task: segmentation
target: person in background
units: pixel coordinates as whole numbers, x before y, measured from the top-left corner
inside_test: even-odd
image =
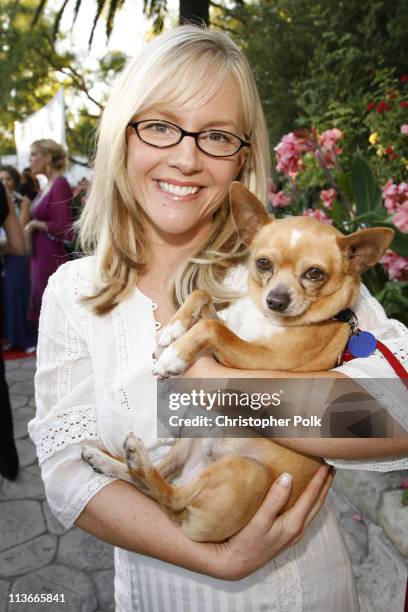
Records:
[[[14,439],[13,424],[11,407],[7,383],[5,377],[5,370],[1,345],[0,343],[0,475],[10,480],[14,480],[18,477],[19,461]],[[0,253],[13,253],[17,255],[23,255],[25,251],[24,235],[16,214],[11,198],[7,193],[2,183],[0,183],[0,226],[4,228],[6,238],[0,242]]]
[[[50,275],[54,273],[60,265],[68,259],[65,242],[73,239],[71,206],[72,196],[72,190],[67,180],[63,175],[67,165],[67,154],[63,147],[52,139],[41,139],[32,143],[30,154],[30,167],[33,174],[42,174],[47,177],[48,182],[38,196],[31,211],[32,219],[25,227],[27,237],[32,246],[31,275],[31,289],[29,313],[29,318],[38,326],[42,297]]]
[[[15,348],[24,349],[28,354],[35,351],[37,336],[35,325],[28,319],[28,313],[30,290],[30,259],[28,255],[16,255],[10,254],[4,256],[4,267],[3,308],[4,312],[3,325],[3,333],[8,342],[3,349]],[[17,169],[12,166],[5,166],[0,169],[0,179],[6,189],[11,196],[22,228],[29,222],[31,202],[27,196],[21,194],[21,176]]]
[[[23,169],[21,176],[21,183],[18,191],[22,195],[28,198],[32,202],[40,191],[40,186],[38,180],[31,172],[30,166]]]

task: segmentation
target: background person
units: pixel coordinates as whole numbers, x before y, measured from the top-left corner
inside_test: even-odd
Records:
[[[17,451],[14,440],[13,424],[12,413],[7,383],[5,377],[5,371],[1,343],[0,344],[0,475],[10,480],[15,480],[18,474],[19,462]],[[0,253],[10,253],[23,254],[25,251],[25,245],[23,232],[15,212],[14,206],[2,183],[0,183],[0,227],[4,228],[6,239],[1,241],[0,246]],[[2,315],[0,308],[0,324]]]
[[[64,241],[71,241],[73,236],[71,207],[72,191],[70,186],[63,174],[67,165],[67,155],[65,150],[61,145],[50,139],[41,139],[32,143],[30,154],[30,167],[33,174],[43,174],[47,177],[48,181],[44,188],[38,195],[31,211],[32,219],[25,227],[28,238],[32,245],[31,274],[31,289],[29,313],[29,318],[38,325],[42,296],[48,281],[49,276],[63,263],[68,259]]]
[[[118,81],[102,116],[91,189],[81,219],[81,239],[85,250],[95,255],[67,263],[50,280],[45,295],[40,327],[38,367],[36,377],[37,416],[29,424],[29,433],[36,445],[48,500],[55,515],[67,528],[74,524],[115,546],[115,595],[117,612],[177,612],[229,610],[264,610],[288,612],[357,612],[358,603],[350,564],[335,517],[326,503],[317,514],[328,485],[321,470],[293,509],[277,517],[290,492],[290,478],[274,484],[260,509],[244,529],[221,545],[191,542],[155,503],[128,483],[95,473],[80,459],[83,440],[121,456],[125,436],[132,430],[140,436],[155,463],[167,453],[173,441],[156,439],[156,382],[151,372],[158,330],[165,325],[191,290],[202,287],[211,291],[219,309],[246,286],[245,250],[238,237],[229,209],[228,191],[231,181],[238,179],[265,202],[269,164],[269,145],[261,106],[251,71],[241,52],[227,36],[216,31],[182,26],[155,39],[130,63]],[[345,459],[404,455],[407,449],[394,440],[359,440],[357,449],[344,440],[329,439],[320,451],[323,456]],[[366,290],[362,290],[357,309],[362,323],[390,345],[405,336],[373,304]],[[292,373],[227,369],[208,357],[201,357],[185,374],[193,378],[294,377]],[[387,366],[374,355],[336,371],[313,373],[312,377],[380,376]],[[381,460],[382,467],[393,469],[393,460]],[[364,467],[377,469],[373,458]]]
[[[32,352],[35,348],[37,341],[37,332],[33,322],[28,319],[28,313],[30,289],[30,257],[26,255],[4,255],[3,310],[4,314],[3,327],[3,333],[8,342],[4,349],[17,348]],[[23,228],[29,222],[31,202],[29,198],[21,193],[21,176],[17,169],[12,166],[5,166],[0,169],[0,180],[11,195],[20,224]]]

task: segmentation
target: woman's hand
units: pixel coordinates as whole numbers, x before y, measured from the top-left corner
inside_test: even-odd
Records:
[[[292,507],[281,515],[279,513],[289,498],[292,486],[292,481],[290,475],[281,475],[271,486],[261,506],[248,524],[237,534],[225,542],[214,545],[218,558],[213,576],[219,578],[229,580],[238,580],[246,577],[267,563],[282,551],[300,541],[307,527],[319,511],[323,503],[334,478],[334,472],[325,464],[319,468],[315,475],[305,490]]]
[[[27,234],[31,234],[32,232],[36,230],[43,231],[48,231],[47,224],[44,222],[39,220],[33,219],[30,222],[25,225],[24,229]]]

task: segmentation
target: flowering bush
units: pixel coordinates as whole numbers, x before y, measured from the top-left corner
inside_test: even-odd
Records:
[[[312,216],[325,223],[332,224],[345,234],[350,233],[361,227],[378,226],[388,226],[395,230],[395,238],[378,265],[364,274],[364,281],[372,292],[383,304],[388,314],[408,323],[408,183],[403,180],[396,181],[390,177],[380,187],[369,165],[359,151],[350,162],[348,157],[342,159],[343,147],[347,144],[345,134],[338,128],[329,129],[319,133],[316,128],[288,133],[275,148],[276,168],[274,180],[270,179],[268,196],[272,212],[278,217],[294,214]],[[395,138],[402,136],[406,138],[405,150],[402,145],[394,146],[387,140],[387,147],[392,149],[399,158],[403,158],[404,151],[408,150],[408,139],[405,135],[406,124],[401,123],[401,129],[395,129]],[[375,111],[379,116],[391,111],[388,102],[381,100],[369,112]],[[381,156],[375,155],[383,158],[383,166],[388,160],[395,161],[390,154]],[[399,165],[398,179],[404,176]],[[373,135],[373,131],[370,142],[371,146],[375,146]]]

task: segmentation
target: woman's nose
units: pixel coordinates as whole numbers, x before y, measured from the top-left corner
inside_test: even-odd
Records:
[[[189,174],[201,171],[202,169],[202,157],[203,153],[197,147],[194,137],[190,136],[184,136],[184,138],[176,145],[168,149],[168,158],[167,162],[170,167],[177,167],[185,174]]]

